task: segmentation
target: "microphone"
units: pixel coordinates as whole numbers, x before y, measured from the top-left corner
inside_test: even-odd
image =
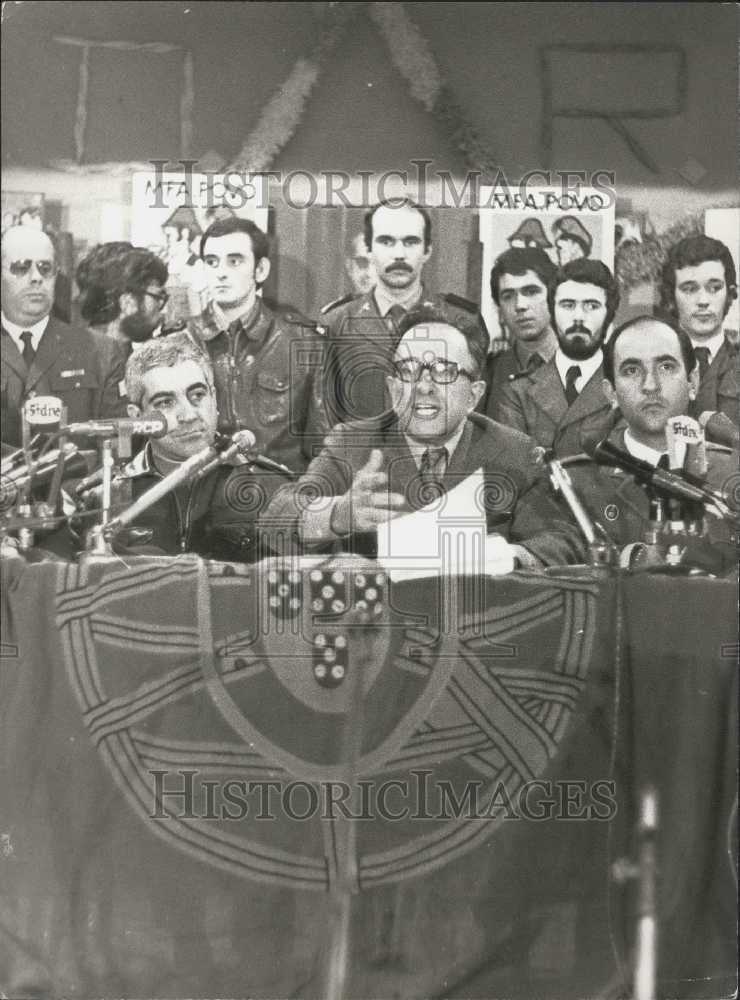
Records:
[[[256,437],[251,431],[244,429],[235,432],[232,436],[217,434],[214,444],[211,449],[213,453],[207,462],[197,470],[196,478],[201,478],[208,474],[213,468],[231,461],[238,456],[248,457],[249,452],[256,446]]]
[[[596,445],[590,457],[599,464],[619,467],[633,476],[637,482],[647,484],[657,493],[669,498],[705,504],[712,509],[720,518],[733,518],[734,514],[722,493],[707,486],[694,483],[678,473],[656,467],[618,448],[611,441],[605,440]]]
[[[218,465],[227,462],[240,455],[248,460],[248,463],[282,474],[292,480],[296,480],[299,475],[286,466],[255,451],[256,438],[252,432],[248,430],[237,431],[230,439],[231,443],[221,452],[214,455],[196,474],[196,478],[201,478]],[[103,482],[103,469],[98,469],[78,482],[75,488],[75,494],[80,497]]]
[[[256,437],[249,429],[243,429],[234,433],[231,438],[232,444],[219,457],[219,461],[213,463],[199,474],[204,475],[216,464],[221,464],[225,461],[230,461],[238,455],[246,459],[248,464],[255,465],[269,471],[277,472],[293,480],[299,479],[298,475],[288,467],[264,455],[256,450]]]
[[[120,434],[126,435],[140,435],[152,438],[159,438],[165,436],[168,430],[166,417],[156,409],[146,417],[136,418],[122,418],[106,420],[95,420],[72,423],[63,428],[65,434],[72,436],[83,436],[105,438],[115,437]]]
[[[36,486],[46,484],[52,479],[60,458],[60,449],[56,448],[49,451],[40,458],[32,459],[30,464],[17,465],[13,468],[3,472],[3,477],[8,483],[12,483],[17,489],[26,488],[32,483]],[[91,464],[89,459],[93,452],[81,452],[72,442],[67,442],[61,450],[61,458],[65,475],[70,478],[89,471]]]
[[[218,434],[213,444],[204,448],[186,460],[143,494],[127,509],[103,526],[104,535],[109,539],[133,522],[137,517],[163,497],[188,481],[201,478],[215,467],[231,460],[238,454],[247,452],[257,442],[251,431],[238,431],[230,438]]]
[[[722,498],[708,488],[692,484],[680,474],[653,466],[648,462],[637,458],[615,446],[611,441],[603,440],[596,445],[590,455],[598,464],[604,465],[617,466],[634,476],[637,481],[651,486],[655,491],[672,498],[697,502],[710,502],[715,503]]]

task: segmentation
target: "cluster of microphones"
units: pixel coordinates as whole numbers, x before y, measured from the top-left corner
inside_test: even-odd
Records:
[[[156,502],[182,485],[202,478],[220,464],[241,464],[260,467],[292,479],[297,478],[289,468],[258,452],[255,434],[245,428],[230,435],[216,434],[213,442],[178,465],[123,511],[111,512],[111,489],[114,472],[113,451],[121,464],[131,458],[133,439],[157,439],[169,433],[167,419],[160,411],[154,411],[142,417],[66,422],[61,404],[45,405],[44,411],[54,417],[54,429],[48,430],[49,420],[40,432],[33,434],[34,427],[24,414],[23,445],[4,457],[0,465],[0,530],[4,534],[18,535],[23,550],[32,547],[37,535],[56,530],[71,517],[99,518],[100,523],[93,527],[93,536],[108,542]],[[100,445],[102,463],[97,449],[86,450],[77,443],[81,439],[91,439]],[[96,490],[101,498],[97,511],[86,506],[86,499]],[[62,487],[74,483],[70,493]]]
[[[40,409],[37,399],[31,413],[44,413],[43,424],[55,419],[54,430],[43,429],[32,437],[34,427],[24,413],[23,446],[2,459],[0,474],[0,529],[5,535],[17,533],[25,548],[33,544],[34,534],[57,529],[73,514],[79,514],[93,490],[102,497],[97,511],[85,505],[83,517],[100,517],[92,529],[101,553],[121,530],[132,525],[145,510],[182,485],[196,481],[221,464],[250,464],[293,480],[298,477],[291,470],[257,451],[255,434],[243,428],[230,435],[216,434],[213,442],[177,466],[121,512],[112,510],[111,498],[115,451],[120,464],[131,457],[132,439],[155,439],[168,434],[167,418],[157,410],[141,417],[66,423],[62,406],[50,397]],[[643,541],[664,559],[680,561],[680,535],[699,535],[706,512],[723,519],[735,516],[723,495],[706,483],[707,466],[703,429],[691,417],[672,417],[667,426],[668,454],[667,467],[655,466],[614,445],[608,436],[595,440],[583,439],[584,454],[558,460],[539,449],[554,489],[562,494],[586,541],[592,567],[613,562],[613,548],[603,527],[589,516],[574,488],[566,467],[581,460],[618,468],[646,487],[651,500],[650,526]],[[98,442],[102,465],[97,450],[84,450],[76,443],[82,439]],[[74,485],[70,495],[62,487],[71,481]],[[47,491],[43,500],[38,499],[42,487]]]

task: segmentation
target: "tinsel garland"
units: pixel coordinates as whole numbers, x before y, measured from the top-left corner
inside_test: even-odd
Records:
[[[370,4],[370,16],[378,27],[387,46],[394,66],[401,76],[409,82],[412,95],[425,106],[461,153],[469,170],[477,170],[492,180],[500,171],[493,155],[484,145],[445,82],[426,41],[406,13],[402,3],[377,2]]]
[[[299,59],[288,77],[264,109],[255,127],[245,141],[239,153],[227,169],[256,173],[268,169],[276,157],[294,134],[302,117],[308,97],[318,79],[322,64],[333,50],[359,4],[349,3],[337,5],[330,5],[310,57]]]

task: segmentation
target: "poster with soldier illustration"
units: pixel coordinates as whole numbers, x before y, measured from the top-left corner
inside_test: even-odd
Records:
[[[557,267],[583,257],[600,260],[614,271],[614,243],[615,203],[612,192],[603,188],[579,186],[568,189],[552,187],[522,187],[513,189],[481,188],[479,206],[480,241],[482,246],[481,310],[493,341],[508,341],[507,331],[502,328],[490,288],[490,271],[501,253],[514,247],[543,249]]]

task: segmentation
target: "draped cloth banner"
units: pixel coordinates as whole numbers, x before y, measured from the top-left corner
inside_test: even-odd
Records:
[[[70,36],[54,36],[54,41],[63,45],[81,48],[81,54],[74,129],[75,151],[75,164],[80,165],[84,162],[86,150],[85,139],[87,126],[90,77],[89,61],[91,49],[101,49],[110,51],[137,52],[149,52],[156,56],[183,50],[183,81],[180,102],[180,159],[186,159],[191,155],[193,140],[194,66],[192,53],[179,46],[167,43],[157,42],[138,43],[125,40],[100,41]]]
[[[732,809],[733,732],[727,717],[733,676],[732,584],[705,581],[628,580],[623,589],[625,648],[615,657],[615,581],[524,577],[469,582],[428,580],[391,585],[377,565],[358,560],[237,567],[187,558],[4,566],[2,672],[0,676],[0,873],[0,990],[11,996],[322,996],[321,966],[328,926],[328,893],[342,870],[355,872],[348,996],[592,996],[628,975],[634,916],[630,894],[610,882],[611,861],[634,850],[631,838],[635,789],[655,783],[661,798],[662,975],[672,995],[715,995],[730,982],[733,890],[725,846]],[[344,787],[347,719],[361,720],[355,781]],[[712,630],[712,643],[697,643],[697,620]],[[665,627],[684,610],[680,637]]]

